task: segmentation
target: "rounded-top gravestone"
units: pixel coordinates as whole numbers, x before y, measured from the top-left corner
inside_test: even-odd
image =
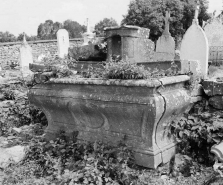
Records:
[[[68,54],[69,42],[69,35],[66,29],[60,29],[59,31],[58,29],[57,36],[58,52],[59,57],[63,58]]]
[[[202,76],[205,77],[207,76],[208,68],[208,63],[209,47],[207,38],[204,31],[203,30],[199,25],[198,23],[198,19],[197,19],[199,7],[198,6],[195,13],[195,17],[192,24],[188,29],[185,34],[182,41],[180,51],[180,59],[183,60],[198,60],[200,63]]]

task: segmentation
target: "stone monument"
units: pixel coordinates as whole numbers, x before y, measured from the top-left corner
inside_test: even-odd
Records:
[[[156,44],[156,52],[154,57],[154,61],[174,60],[175,52],[175,42],[169,31],[169,30],[170,13],[167,11],[166,11],[166,15],[164,21],[165,19],[165,28],[162,35],[158,40]]]
[[[150,62],[153,60],[154,54],[154,44],[149,38],[150,30],[146,28],[141,28],[137,26],[125,25],[122,26],[105,28],[106,37],[107,41],[108,55],[108,60],[110,57],[115,58],[119,58],[125,60],[127,60],[133,63],[141,63]]]
[[[66,29],[59,29],[57,33],[57,37],[58,53],[59,57],[63,58],[68,54],[69,42],[69,35]]]
[[[90,41],[92,44],[93,42],[93,41],[96,35],[94,34],[96,33],[92,33],[90,29],[90,24],[88,18],[87,20],[87,33],[86,31],[83,35],[84,41],[83,45],[88,45]]]
[[[28,44],[25,37],[25,33],[24,32],[23,41],[20,48],[19,60],[19,64],[20,68],[22,71],[25,70],[29,70],[29,64],[32,63],[33,63],[32,49]]]
[[[181,44],[180,53],[180,58],[182,61],[184,60],[188,61],[193,60],[198,60],[200,63],[202,76],[205,78],[207,76],[208,68],[208,60],[209,50],[208,41],[204,31],[203,30],[199,25],[198,22],[198,17],[199,5],[197,4],[195,12],[195,14],[192,25],[189,27],[184,36]]]

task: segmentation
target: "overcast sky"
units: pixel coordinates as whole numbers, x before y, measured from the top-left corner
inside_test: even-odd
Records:
[[[127,12],[130,0],[0,0],[0,31],[8,31],[16,36],[20,33],[25,32],[29,35],[37,35],[37,29],[39,24],[45,22],[45,20],[50,19],[54,21],[62,22],[69,19],[79,22],[81,24],[85,24],[87,18],[89,18],[92,26],[101,20],[106,17],[108,18],[113,17],[119,24]],[[209,0],[209,11],[212,12],[217,9],[218,13],[223,7],[222,2],[223,0]]]

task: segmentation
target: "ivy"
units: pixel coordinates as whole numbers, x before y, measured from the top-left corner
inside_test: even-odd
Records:
[[[212,145],[220,143],[223,139],[223,127],[222,123],[223,119],[222,113],[218,111],[215,111],[211,113],[209,111],[205,111],[198,114],[196,113],[186,114],[182,117],[170,123],[168,127],[168,133],[175,136],[176,140],[179,142],[179,146],[180,152],[191,156],[197,161],[208,165],[212,165],[214,161],[214,156],[210,152]],[[203,104],[199,106],[204,106]]]

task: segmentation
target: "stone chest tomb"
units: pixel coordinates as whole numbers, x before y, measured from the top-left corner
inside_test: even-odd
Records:
[[[115,27],[105,28],[107,42],[108,50],[108,57],[118,57],[125,60],[126,59],[133,63],[138,62],[148,62],[152,60],[154,51],[154,44],[150,39],[149,41],[149,36],[150,30],[145,28],[141,28],[136,26],[123,26],[119,27]]]
[[[77,76],[70,78],[53,78],[46,82],[37,84],[30,89],[28,94],[30,102],[40,108],[46,115],[48,122],[48,126],[45,131],[47,139],[55,138],[57,132],[63,129],[69,136],[74,132],[78,131],[77,139],[89,141],[101,141],[116,144],[125,138],[125,142],[133,151],[136,163],[145,167],[156,168],[159,164],[168,162],[175,153],[176,140],[167,132],[168,124],[190,109],[194,102],[198,101],[200,97],[196,92],[192,94],[186,85],[191,77],[187,75],[183,75],[167,76],[165,75],[158,78],[141,79],[137,80],[133,79],[125,79],[81,78]],[[153,62],[154,48],[154,43],[149,39],[149,30],[147,29],[134,26],[124,26],[120,27],[113,27],[105,29],[108,48],[108,57],[119,57],[132,63],[136,63],[141,64],[150,69],[154,66],[163,70],[169,67],[172,61]],[[184,71],[181,64],[178,69]],[[194,69],[195,67],[188,66],[188,69]]]

